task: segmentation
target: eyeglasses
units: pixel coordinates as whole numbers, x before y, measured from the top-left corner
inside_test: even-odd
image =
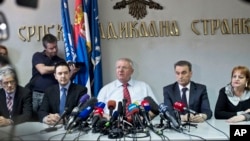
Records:
[[[3,87],[4,86],[8,86],[10,83],[10,85],[14,85],[16,82],[13,80],[11,81],[2,82]]]

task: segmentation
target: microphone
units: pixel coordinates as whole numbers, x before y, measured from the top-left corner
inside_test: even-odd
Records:
[[[105,126],[105,125],[107,121],[107,119],[103,117],[99,119],[96,124],[95,128],[92,128],[92,133],[100,133],[104,135],[107,135],[109,131],[107,129]]]
[[[97,102],[94,107],[94,109],[92,113],[91,113],[89,117],[92,118],[95,111],[95,110],[99,108],[104,109],[104,108],[106,104],[103,102]]]
[[[123,117],[123,106],[121,101],[119,101],[118,103],[118,107],[117,110],[118,108],[118,113],[119,117]]]
[[[195,115],[196,114],[198,113],[196,112],[195,111],[190,109],[186,107],[185,108],[185,104],[181,102],[175,102],[174,105],[174,109],[180,112],[184,112],[185,111]]]
[[[142,102],[141,100],[141,104],[144,108],[146,112],[149,112],[151,109],[149,102],[147,100],[143,100]]]
[[[90,99],[81,106],[79,111],[81,111],[86,108],[90,106],[93,110],[95,106],[98,102],[97,98],[95,97],[91,97]]]
[[[109,116],[112,116],[113,112],[113,111],[116,107],[116,101],[114,100],[109,100],[108,102]]]
[[[80,108],[88,99],[89,101],[90,96],[87,94],[85,94],[80,98],[79,103],[77,107]]]
[[[78,106],[74,107],[70,115],[69,120],[69,121],[73,119],[74,117],[75,119],[75,116],[79,114],[80,108],[90,97],[88,94],[85,94],[80,98]]]
[[[150,107],[150,111],[156,116],[159,115],[159,107],[157,103],[151,98],[153,97],[148,96],[143,99],[145,100],[149,103]]]
[[[122,103],[123,105],[123,115],[126,120],[126,107],[127,99],[123,99]]]
[[[55,131],[59,128],[56,127],[56,125],[59,125],[57,124],[61,121],[60,120],[64,118],[68,112],[68,107],[65,107],[63,112],[58,121],[51,127],[44,129],[44,131],[48,132]]]
[[[88,106],[95,107],[92,105],[95,105],[97,101],[97,100],[98,99],[94,98],[89,99],[90,96],[87,94],[84,95],[80,98],[78,106],[73,109],[70,115],[72,115],[69,118],[67,125],[65,127],[66,131],[67,130],[76,118],[80,111],[81,111],[87,107]]]
[[[103,114],[104,112],[102,108],[96,108],[93,115],[92,122],[92,127],[96,127],[96,125],[97,121],[103,117]]]
[[[172,124],[177,130],[180,126],[180,125],[176,120],[168,111],[168,107],[163,103],[162,102],[159,106],[159,111],[164,114],[168,121],[169,120]]]
[[[145,128],[138,113],[139,113],[139,109],[137,105],[133,103],[129,105],[128,108],[129,113],[132,115],[132,119],[134,124],[136,125],[137,123],[138,121],[140,125],[142,128]]]
[[[150,107],[148,101],[147,100],[143,100],[141,103],[140,110],[143,117],[145,121],[147,126],[152,127],[153,127],[153,126],[149,119],[148,112],[149,110],[150,112]]]
[[[87,120],[90,114],[93,110],[90,105],[89,107],[88,105],[88,107],[81,111],[78,116],[70,126],[68,129],[69,130],[73,129],[76,125],[83,121]]]
[[[104,109],[104,108],[106,104],[103,102],[97,102],[95,105],[95,109],[98,108]]]
[[[108,122],[105,123],[105,127],[109,127],[117,120],[119,115],[117,111],[114,111],[113,114]]]
[[[118,104],[117,112],[118,114],[118,125],[119,127],[122,122],[124,118],[123,115],[123,106],[121,101],[119,101]],[[114,113],[113,112],[113,114],[114,114]]]

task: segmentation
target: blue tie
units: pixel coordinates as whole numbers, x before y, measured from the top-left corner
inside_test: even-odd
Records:
[[[59,110],[61,116],[64,111],[66,99],[66,90],[68,89],[64,88],[61,88],[62,95],[60,101],[60,109]]]

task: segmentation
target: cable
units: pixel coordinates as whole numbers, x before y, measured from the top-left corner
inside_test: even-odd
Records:
[[[79,141],[79,138],[87,133],[79,131],[78,136],[72,140],[75,141]],[[81,135],[81,133],[82,133],[82,134]]]
[[[166,141],[166,139],[169,141],[171,140],[168,137],[163,134],[162,130],[157,131],[152,127],[152,129],[151,129],[155,134],[161,137],[162,141]],[[165,139],[165,138],[167,138]]]
[[[185,134],[186,135],[196,137],[201,139],[205,141],[206,141],[206,139],[201,137],[201,136],[194,135],[189,133],[186,133],[182,131],[181,133]]]
[[[59,133],[61,134],[57,134],[52,136],[48,138],[48,141],[51,141],[52,139],[53,138],[60,135],[64,135],[66,133]]]
[[[97,139],[97,141],[100,141],[100,139],[102,136],[106,136],[104,134],[100,134]]]
[[[226,136],[229,141],[230,139],[230,137],[224,132],[220,130],[212,125],[207,121],[205,120],[206,123],[216,130],[222,133]]]
[[[80,128],[79,132],[77,137],[72,140],[74,141],[78,141],[81,136],[87,134],[91,129],[91,128],[87,126],[85,127]],[[82,134],[81,135],[81,133],[82,133]]]

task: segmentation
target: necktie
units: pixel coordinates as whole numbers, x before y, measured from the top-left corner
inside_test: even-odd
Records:
[[[61,116],[64,111],[66,99],[66,90],[68,89],[64,88],[61,88],[62,95],[60,101],[60,109],[59,110]]]
[[[11,96],[7,96],[7,107],[10,114],[12,112],[13,102],[12,97]]]
[[[124,99],[126,99],[127,100],[126,105],[126,115],[129,115],[128,108],[128,107],[131,103],[131,98],[127,87],[128,85],[128,83],[124,84],[123,85],[123,95]]]
[[[185,87],[183,88],[182,89],[182,102],[186,105],[184,106],[188,107],[188,104],[186,96],[186,91],[189,89]]]

